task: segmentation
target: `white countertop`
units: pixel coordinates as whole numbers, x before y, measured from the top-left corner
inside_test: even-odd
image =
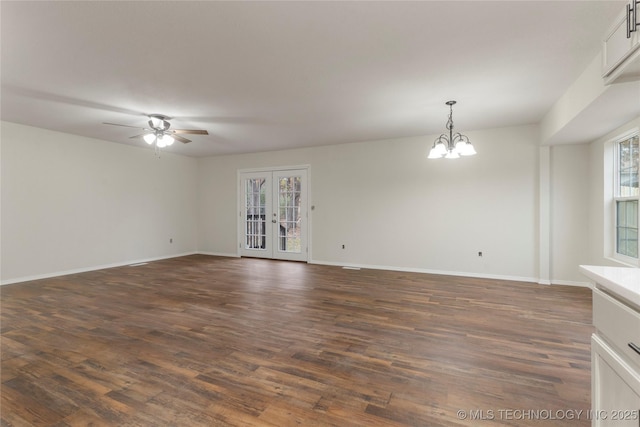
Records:
[[[602,288],[613,294],[623,298],[634,304],[640,308],[640,268],[636,268],[596,266],[580,265],[580,271],[595,282],[599,288]]]

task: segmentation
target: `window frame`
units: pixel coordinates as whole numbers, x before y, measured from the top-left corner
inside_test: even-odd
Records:
[[[612,233],[612,257],[616,260],[629,265],[636,266],[640,266],[640,238],[637,244],[638,248],[639,257],[632,257],[618,252],[618,202],[625,201],[636,201],[640,204],[640,194],[633,196],[620,196],[620,147],[621,143],[637,138],[640,140],[640,133],[637,128],[613,140],[614,148],[613,177],[612,220],[612,224],[613,228]],[[636,223],[640,225],[640,209],[638,209],[638,217]],[[640,149],[638,153],[640,157]]]

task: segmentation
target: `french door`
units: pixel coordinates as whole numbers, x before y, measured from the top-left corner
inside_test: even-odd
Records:
[[[240,213],[241,223],[239,228],[241,256],[301,261],[308,261],[307,175],[307,169],[280,170],[240,173],[240,198],[241,204]]]

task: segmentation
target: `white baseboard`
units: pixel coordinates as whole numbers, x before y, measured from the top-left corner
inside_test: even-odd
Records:
[[[556,285],[586,287],[591,288],[594,286],[589,282],[582,282],[558,280],[548,281],[530,277],[513,276],[489,274],[449,271],[414,268],[391,266],[386,266],[363,264],[343,263],[330,261],[314,260],[309,260],[308,264],[326,265],[331,266],[346,267],[350,269],[368,269],[407,272],[466,277],[537,283],[543,285]],[[62,271],[51,273],[15,278],[1,281],[0,286],[29,281],[62,276],[117,267],[139,264],[197,254],[212,256],[236,258],[241,258],[237,253],[223,253],[215,252],[195,251],[183,253],[151,258],[132,260],[124,262],[108,264]]]
[[[20,277],[1,281],[0,286],[23,282],[50,278],[86,272],[118,267],[126,266],[134,264],[141,264],[161,260],[197,254],[198,252],[189,252],[164,256],[143,259],[131,260],[124,262],[114,263],[88,267],[81,268],[61,271],[37,275]]]
[[[571,286],[593,288],[593,284],[589,282],[568,281],[562,280],[552,280],[551,283],[552,285]]]
[[[198,251],[197,254],[204,255],[214,256],[225,257],[240,258],[240,256],[236,253],[226,253],[212,252]]]
[[[538,283],[538,279],[531,277],[513,276],[489,274],[450,271],[403,267],[374,265],[363,264],[345,263],[317,260],[309,260],[310,264],[326,265],[344,267],[367,269],[407,272],[421,273],[454,276],[491,279],[513,281]]]

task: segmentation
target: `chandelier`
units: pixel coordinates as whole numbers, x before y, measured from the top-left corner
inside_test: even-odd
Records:
[[[450,107],[450,111],[446,127],[449,132],[449,135],[441,134],[434,142],[428,156],[429,159],[440,158],[454,159],[463,156],[468,156],[475,155],[476,152],[468,137],[459,133],[453,133],[454,126],[452,116],[452,108],[457,102],[452,100],[445,103]]]

